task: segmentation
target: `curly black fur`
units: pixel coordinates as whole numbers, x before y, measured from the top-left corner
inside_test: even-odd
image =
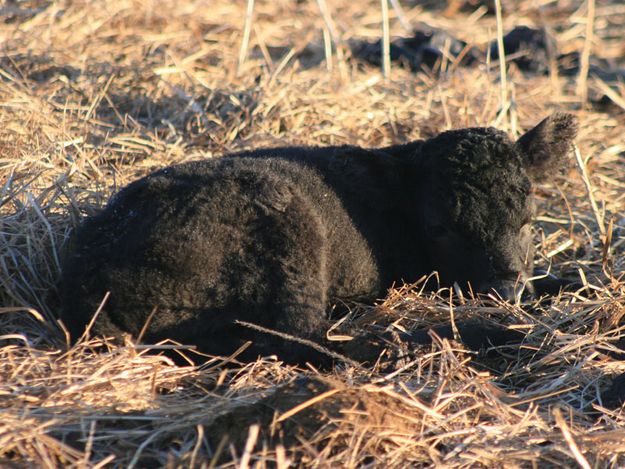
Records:
[[[168,338],[197,345],[202,351],[215,354],[230,354],[246,340],[255,342],[247,357],[276,352],[291,362],[312,359],[308,348],[237,325],[237,320],[323,342],[329,306],[342,301],[379,299],[394,282],[411,282],[436,269],[445,284],[470,282],[475,290],[497,289],[504,294],[515,293],[514,284],[527,278],[531,264],[528,224],[532,214],[530,175],[534,173],[533,165],[561,165],[576,131],[572,117],[556,113],[514,144],[501,132],[491,128],[454,130],[425,141],[371,150],[350,146],[319,148],[298,147],[261,150],[165,168],[135,182],[120,191],[100,214],[85,220],[77,230],[64,265],[61,285],[62,317],[75,338],[81,334],[105,296],[111,294],[93,325],[94,334],[119,336],[124,331],[137,337],[153,312],[144,337],[148,342]]]

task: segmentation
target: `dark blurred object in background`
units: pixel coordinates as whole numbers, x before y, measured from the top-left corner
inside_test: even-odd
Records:
[[[472,47],[468,47],[467,43],[452,36],[443,30],[421,23],[415,29],[412,37],[403,37],[392,40],[390,47],[390,60],[401,66],[416,72],[423,68],[433,70],[439,67],[445,54],[451,62],[462,55],[460,63],[466,66],[471,65],[479,59],[479,51]],[[381,66],[382,60],[382,39],[372,43],[356,40],[350,42],[352,56],[376,66]]]
[[[538,29],[525,26],[517,26],[503,37],[504,49],[507,61],[516,64],[518,68],[524,71],[539,73],[547,73],[550,66],[550,58],[556,59],[557,55],[557,44],[554,38],[550,36],[544,28]],[[493,40],[490,44],[490,55],[492,60],[499,60],[499,54],[497,41]]]

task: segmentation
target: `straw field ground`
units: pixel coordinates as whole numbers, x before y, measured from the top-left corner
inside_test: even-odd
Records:
[[[625,109],[625,88],[618,79],[625,64],[625,8],[620,1],[538,0],[503,2],[502,31],[521,25],[545,28],[557,41],[558,53],[580,58],[575,73],[564,73],[553,52],[546,73],[523,71],[510,60],[504,69],[486,53],[486,45],[498,36],[496,14],[478,1],[428,2],[388,2],[390,37],[409,36],[419,21],[438,27],[482,50],[479,62],[468,66],[447,53],[433,70],[412,71],[393,60],[387,79],[379,68],[353,57],[350,46],[357,40],[376,41],[382,36],[382,1],[258,0],[248,15],[249,2],[222,0],[7,0],[0,5],[0,467],[283,467],[287,466],[396,467],[625,467],[625,411],[606,390],[625,369],[622,353],[625,309]],[[554,183],[537,187],[538,214],[534,230],[536,265],[580,281],[582,290],[523,305],[459,296],[456,291],[422,292],[421,284],[400,286],[375,305],[352,305],[347,321],[357,321],[365,329],[411,329],[477,315],[528,332],[524,345],[484,356],[472,354],[454,341],[440,340],[400,360],[401,344],[389,344],[387,352],[371,367],[339,362],[331,372],[286,366],[270,356],[242,365],[233,357],[205,357],[202,366],[175,366],[167,356],[146,352],[172,349],[199,360],[189,348],[172,343],[115,345],[87,336],[73,347],[55,318],[59,306],[55,287],[68,237],[82,218],[98,211],[118,188],[154,169],[188,160],[217,157],[229,151],[280,145],[356,144],[371,147],[428,137],[449,128],[493,125],[516,136],[556,109],[574,113],[579,118],[578,155]]]

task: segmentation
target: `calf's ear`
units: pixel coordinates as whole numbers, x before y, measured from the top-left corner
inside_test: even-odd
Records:
[[[577,120],[573,115],[565,113],[555,113],[545,119],[518,139],[516,145],[525,161],[525,167],[531,181],[542,181],[549,178],[558,170],[564,166],[568,154],[572,148],[573,140],[576,136],[578,127]]]

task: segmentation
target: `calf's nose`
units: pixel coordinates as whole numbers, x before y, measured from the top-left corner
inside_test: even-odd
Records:
[[[533,297],[534,291],[531,282],[526,282],[520,278],[513,280],[498,280],[491,282],[479,290],[486,293],[495,293],[501,298],[510,302],[518,302],[524,299],[529,299]]]

